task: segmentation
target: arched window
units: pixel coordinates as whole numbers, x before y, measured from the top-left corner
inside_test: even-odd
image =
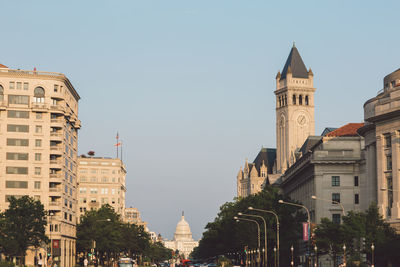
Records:
[[[4,99],[4,87],[3,89],[2,85],[0,85],[0,101],[3,101]]]
[[[294,93],[292,99],[292,104],[295,105],[296,105],[296,96]]]
[[[285,95],[284,98],[285,102],[284,104],[286,107],[287,103],[287,95]]]
[[[44,103],[45,95],[45,90],[41,87],[36,87],[34,90],[34,97],[33,99],[35,103]]]
[[[279,95],[279,107],[281,107],[281,97]]]
[[[302,95],[299,95],[299,105],[302,105]]]
[[[305,97],[305,105],[309,105],[309,99],[307,94]]]

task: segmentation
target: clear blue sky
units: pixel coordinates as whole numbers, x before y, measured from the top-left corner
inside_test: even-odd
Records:
[[[349,122],[363,121],[363,103],[381,89],[383,76],[400,67],[399,43],[400,37],[398,17],[400,6],[398,1],[326,1],[202,0],[198,1],[180,0],[98,1],[4,1],[1,6],[2,25],[0,62],[12,68],[33,69],[66,73],[81,96],[79,115],[83,126],[79,135],[79,154],[94,150],[97,156],[115,156],[115,137],[118,130],[124,143],[124,160],[128,168],[127,187],[127,206],[138,207],[151,229],[171,239],[183,209],[196,239],[200,237],[206,223],[213,220],[222,204],[233,199],[236,193],[236,174],[247,156],[252,161],[261,147],[275,147],[275,107],[274,103],[275,75],[283,66],[294,40],[307,67],[311,67],[315,75],[316,134],[320,134],[325,127],[338,127]]]

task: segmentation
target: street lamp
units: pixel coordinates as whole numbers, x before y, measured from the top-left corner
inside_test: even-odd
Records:
[[[317,267],[318,265],[318,258],[317,253],[318,251],[317,248],[316,244],[314,248],[315,254],[315,259],[314,266]]]
[[[264,262],[267,262],[267,233],[266,222],[264,218],[262,216],[249,214],[244,214],[240,212],[237,214],[240,216],[244,216],[260,218],[263,220],[264,226],[264,243],[265,249],[264,258]],[[260,258],[257,260],[260,261]]]
[[[373,243],[372,243],[371,247],[372,253],[372,263],[371,267],[374,267],[374,251],[375,247]]]
[[[293,267],[294,265],[294,260],[293,253],[294,251],[293,244],[290,249],[291,251],[291,266]]]
[[[277,259],[276,257],[277,262],[277,266],[279,267],[279,254],[280,250],[279,233],[279,218],[277,214],[274,211],[268,210],[259,209],[251,207],[248,207],[249,210],[259,211],[261,212],[273,214],[275,216],[277,224],[276,226],[277,242]]]
[[[258,236],[258,249],[260,246],[260,228],[259,224],[256,220],[248,219],[240,217],[235,216],[234,219],[238,222],[240,220],[248,221],[253,222],[257,224]],[[259,251],[258,253],[258,259],[260,258]],[[259,262],[258,260],[258,264],[259,266]]]
[[[343,252],[344,262],[344,266],[348,265],[346,263],[346,246],[344,243],[343,248]]]
[[[277,265],[277,257],[275,256],[277,256],[276,252],[277,254],[277,249],[278,248],[274,247],[274,266],[276,267]]]
[[[344,207],[340,202],[334,200],[330,200],[316,197],[317,196],[313,195],[310,197],[315,200],[319,200],[327,202],[332,202],[330,203],[339,205],[342,210],[342,215],[345,216],[345,212]]]
[[[310,236],[312,236],[310,224],[311,222],[310,218],[310,214],[309,209],[305,206],[303,205],[290,202],[286,202],[282,200],[277,201],[281,204],[285,204],[295,206],[300,207],[306,210],[307,214],[308,231]],[[308,242],[307,247],[308,253],[310,253],[310,238],[308,238]],[[309,266],[311,266],[310,257],[308,257]]]

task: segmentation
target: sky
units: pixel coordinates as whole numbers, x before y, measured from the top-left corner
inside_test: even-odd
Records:
[[[400,9],[400,1],[329,1],[203,0],[81,1],[3,1],[1,8],[2,25],[0,47],[0,63],[12,68],[58,72],[66,74],[80,95],[79,114],[82,125],[79,135],[79,155],[94,149],[96,156],[116,157],[115,140],[117,131],[123,142],[123,160],[128,170],[126,206],[137,207],[151,230],[171,239],[183,210],[195,239],[201,238],[205,225],[216,217],[220,206],[236,197],[236,175],[247,157],[251,162],[262,147],[275,147],[275,75],[282,69],[294,41],[307,68],[312,68],[314,74],[316,134],[320,135],[325,127],[339,127],[350,122],[363,122],[363,104],[383,87],[382,80],[384,76],[400,67],[398,14]]]

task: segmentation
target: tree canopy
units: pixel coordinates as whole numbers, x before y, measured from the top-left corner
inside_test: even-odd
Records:
[[[276,245],[276,220],[273,215],[254,211],[249,211],[247,207],[273,211],[278,214],[280,222],[280,257],[282,266],[290,264],[290,248],[292,245],[296,246],[301,235],[302,227],[301,223],[306,221],[306,216],[299,208],[278,203],[280,199],[290,202],[290,199],[284,197],[279,193],[277,188],[270,186],[266,186],[260,193],[243,198],[236,199],[232,202],[228,202],[222,205],[218,214],[214,221],[207,224],[206,229],[198,246],[192,254],[193,257],[202,259],[215,257],[221,255],[233,255],[230,253],[242,253],[246,245],[249,249],[257,247],[257,228],[254,223],[245,221],[235,222],[234,217],[240,212],[263,216],[267,223],[267,236],[268,243],[267,247],[268,253],[268,262],[273,263],[274,257],[274,253],[273,249]],[[261,231],[261,244],[264,244],[264,231],[263,222],[259,220]]]
[[[49,241],[45,233],[45,226],[47,225],[45,208],[41,203],[28,196],[24,196],[20,198],[11,197],[9,200],[9,205],[8,209],[0,214],[0,247],[3,253],[9,256],[25,256],[26,252],[29,247],[39,247],[43,241],[47,243]]]

